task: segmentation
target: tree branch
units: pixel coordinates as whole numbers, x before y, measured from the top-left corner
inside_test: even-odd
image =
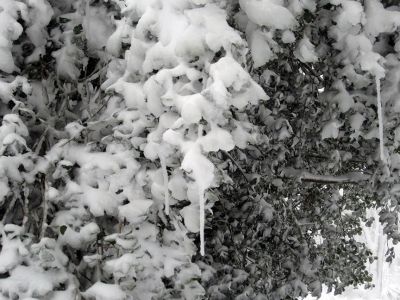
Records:
[[[226,151],[222,151],[231,161],[237,168],[241,174],[247,182],[248,183],[250,183],[249,180],[244,172],[244,171],[241,167],[231,155]]]
[[[361,172],[353,172],[342,175],[322,175],[309,173],[308,171],[303,170],[289,169],[290,168],[283,170],[283,178],[296,178],[302,182],[311,182],[325,184],[358,184],[369,180],[370,176],[365,174]]]

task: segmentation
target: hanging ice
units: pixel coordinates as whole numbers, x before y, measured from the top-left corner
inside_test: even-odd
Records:
[[[204,232],[205,216],[205,205],[204,192],[203,188],[199,187],[199,195],[200,215],[200,252],[203,257],[205,254]],[[198,127],[198,139],[202,138],[203,127],[204,126],[200,125]]]
[[[382,105],[381,101],[380,84],[380,79],[377,75],[376,78],[375,76],[376,80],[377,100],[378,114],[379,130],[380,150],[380,158],[383,163],[385,161],[384,146],[383,126],[383,122]]]
[[[165,158],[163,154],[160,153],[159,156],[161,164],[163,177],[164,191],[165,210],[165,214],[168,215],[169,215],[169,199],[168,180],[168,175]]]

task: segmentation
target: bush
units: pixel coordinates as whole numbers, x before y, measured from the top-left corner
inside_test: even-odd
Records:
[[[91,1],[3,0],[0,4],[0,109],[2,120],[0,131],[0,208],[2,244],[0,255],[0,292],[4,299],[36,298],[43,299],[288,299],[304,297],[309,293],[320,296],[323,283],[340,294],[346,286],[372,282],[365,263],[374,259],[370,250],[355,238],[362,232],[362,223],[371,224],[366,213],[369,208],[378,208],[385,234],[395,243],[399,242],[398,222],[399,168],[398,91],[399,81],[398,6],[390,1],[355,1],[183,0],[179,1],[97,0]],[[394,251],[388,251],[388,260],[393,259]]]

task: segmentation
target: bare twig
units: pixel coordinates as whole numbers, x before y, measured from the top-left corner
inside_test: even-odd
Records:
[[[17,198],[14,194],[13,197],[11,201],[6,210],[6,211],[3,216],[2,223],[5,224],[7,216],[11,211],[14,208]]]
[[[91,116],[90,117],[87,121],[89,121],[93,119],[108,103],[108,102],[112,96],[113,95],[109,95],[109,96],[99,109]]]
[[[297,179],[302,182],[311,182],[325,184],[349,184],[347,183],[357,184],[368,181],[372,177],[361,172],[354,172],[342,175],[322,175],[309,173],[308,171],[292,169],[286,169],[281,177],[282,178],[288,178]]]
[[[242,168],[240,166],[234,159],[227,151],[223,151],[223,152],[232,162],[238,169],[247,182],[250,183]]]
[[[42,145],[44,141],[48,131],[49,131],[49,126],[47,126],[45,130],[42,134],[39,140],[34,146],[34,151],[36,155],[38,155],[42,147]]]
[[[25,186],[27,185],[24,185],[23,190],[24,199],[20,199],[20,200],[24,215],[22,223],[22,226],[26,232],[28,231],[27,224],[27,223],[29,219],[29,191],[28,187]]]
[[[42,206],[43,207],[42,218],[43,218],[41,227],[40,238],[41,239],[45,236],[45,232],[47,227],[47,222],[48,206],[48,202],[47,195],[48,187],[46,177],[44,174],[42,177],[42,197],[43,201]]]

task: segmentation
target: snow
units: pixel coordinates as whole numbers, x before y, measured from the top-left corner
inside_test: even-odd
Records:
[[[301,61],[307,63],[312,63],[318,61],[318,57],[315,51],[315,49],[314,45],[310,42],[309,38],[305,36],[299,42],[294,53],[295,56]]]
[[[118,213],[119,217],[121,220],[125,219],[129,222],[133,224],[136,224],[141,222],[146,218],[146,214],[148,210],[153,203],[153,201],[152,200],[144,199],[136,199],[131,202],[125,205],[123,205],[118,207]]]
[[[209,88],[216,99],[221,99],[216,101],[220,106],[225,107],[229,104],[225,101],[222,101],[220,94],[227,95],[227,89],[232,87],[233,91],[230,102],[239,109],[243,109],[248,103],[253,104],[257,103],[259,99],[268,100],[269,98],[261,87],[253,81],[247,72],[231,57],[226,56],[210,66],[210,74],[214,81]]]
[[[85,11],[85,16],[83,22],[83,28],[86,33],[87,40],[89,49],[93,51],[103,49],[107,45],[109,38],[114,31],[114,29],[110,18],[107,14],[106,10],[102,6],[101,8],[88,6],[88,2]],[[114,53],[117,52],[114,48]]]
[[[96,217],[106,215],[104,214],[111,215],[116,215],[117,213],[118,204],[112,194],[105,190],[89,187],[91,186],[87,186],[82,188],[82,192],[79,198],[82,202],[87,205],[91,213]]]
[[[216,126],[211,126],[211,130],[204,136],[203,136],[198,140],[203,150],[207,152],[223,150],[225,151],[229,151],[233,149],[235,145],[231,135],[228,131],[222,129]]]
[[[204,196],[204,191],[210,186],[213,181],[214,177],[214,167],[212,163],[202,154],[200,148],[198,144],[188,144],[189,148],[186,153],[183,160],[181,165],[184,170],[190,173],[194,180],[195,180],[198,187],[199,198],[200,220],[200,238],[201,242],[200,251],[201,255],[205,255],[204,246],[204,224],[205,220],[204,213],[205,215],[204,208],[205,201]],[[190,217],[190,215],[185,214],[185,216]],[[201,129],[198,131],[201,132]]]
[[[135,83],[122,82],[118,82],[111,87],[110,88],[114,87],[116,91],[124,95],[124,97],[127,108],[144,108],[145,106],[145,95],[142,88],[141,88],[139,84]],[[119,89],[115,88],[121,84],[121,89]]]
[[[337,104],[340,111],[344,113],[346,112],[354,106],[354,102],[353,98],[346,89],[345,84],[341,81],[337,81],[331,86],[338,92],[328,101],[330,101]]]
[[[183,171],[182,173],[179,169],[177,171],[173,173],[168,183],[168,187],[171,192],[172,197],[178,200],[182,200],[186,199],[187,192],[186,191],[186,182],[183,176]]]
[[[9,133],[11,134],[6,135],[3,140],[0,149],[0,153],[4,155],[5,151],[6,151],[15,155],[21,152],[22,150],[27,148],[26,141],[22,137],[17,134],[13,133]]]
[[[283,43],[290,44],[295,42],[296,40],[295,36],[293,32],[289,30],[284,30],[282,34],[282,38],[281,38]]]
[[[314,12],[316,8],[316,0],[290,0],[289,3],[288,8],[292,13],[295,16],[301,15],[304,11],[305,8],[311,12]]]
[[[187,206],[180,210],[180,214],[181,214],[184,220],[184,223],[187,228],[190,232],[192,232],[196,233],[200,231],[200,227],[199,206],[195,205],[191,205]]]
[[[9,134],[14,134],[14,133],[22,137],[26,137],[29,135],[28,130],[26,126],[22,121],[18,115],[14,114],[8,114],[3,117],[2,125],[3,124],[0,129],[0,140],[2,144],[4,140]]]
[[[397,125],[399,84],[398,39],[400,9],[395,6],[387,9],[377,0],[333,0],[320,3],[314,0],[250,0],[228,1],[194,0],[114,0],[110,1],[0,0],[0,96],[1,100],[0,155],[0,175],[0,205],[9,205],[12,210],[3,216],[3,221],[17,223],[1,225],[0,273],[10,274],[0,279],[0,298],[42,299],[161,299],[173,297],[192,299],[208,297],[199,278],[210,277],[212,267],[196,260],[196,251],[205,256],[205,244],[212,246],[214,241],[206,241],[206,212],[212,214],[221,183],[233,188],[228,155],[239,159],[236,166],[249,163],[244,169],[250,178],[259,179],[261,172],[272,185],[271,193],[262,198],[260,211],[267,222],[272,222],[278,213],[267,201],[276,189],[284,194],[290,182],[285,176],[301,182],[323,182],[327,184],[368,183],[371,178],[390,195],[398,196],[400,188],[396,178],[400,163],[400,155],[393,153],[400,143],[400,130]],[[398,287],[388,287],[383,260],[385,245],[382,227],[375,227],[379,248],[369,245],[379,257],[379,266],[368,265],[377,277],[378,290],[370,293],[348,289],[342,297],[363,299],[396,293]],[[305,281],[291,274],[288,284],[276,293],[286,298],[289,290],[305,294],[308,288],[318,295],[323,288],[311,261],[304,259],[296,272],[310,278]],[[304,150],[309,146],[316,152],[327,150],[330,161],[305,166],[308,152],[293,160],[290,151]],[[253,274],[235,269],[227,285],[232,293]],[[299,101],[304,101],[304,113],[316,122],[303,128],[301,113],[289,111]],[[370,155],[379,140],[380,159],[388,172],[375,171],[377,156]],[[89,61],[97,65],[94,77],[82,79]],[[257,298],[250,287],[244,287],[237,299]],[[363,169],[356,174],[349,159],[364,160]],[[38,80],[29,72],[46,67],[45,78]],[[31,43],[35,49],[28,57],[23,49]],[[339,206],[334,198],[329,210],[335,214]],[[232,236],[233,242],[242,242],[243,232]],[[41,56],[48,51],[55,59],[43,60]],[[346,207],[340,215],[348,217],[352,211]],[[344,141],[350,141],[343,149],[335,147]],[[325,240],[317,235],[316,244],[323,245]],[[342,165],[351,168],[344,175]],[[83,32],[73,30],[82,24]],[[294,236],[290,240],[298,244],[299,239]],[[35,231],[42,232],[37,242]],[[314,83],[309,75],[316,72]],[[285,265],[294,268],[289,260]],[[330,2],[332,9],[324,8]],[[194,237],[199,234],[200,244]]]
[[[62,226],[66,226],[66,230],[65,230],[64,234],[59,235],[58,240],[61,245],[68,245],[75,249],[85,249],[86,246],[97,239],[97,235],[100,231],[100,229],[96,223],[89,223],[81,227],[79,232],[75,231],[74,229],[69,226],[67,226],[68,222],[64,222],[67,220],[62,220],[62,216],[60,214],[52,223],[51,225],[60,227]]]
[[[5,273],[10,270],[11,270],[22,262],[22,258],[28,253],[21,241],[17,240],[10,240],[3,236],[2,241],[3,246],[2,251],[0,254],[0,272]]]
[[[356,1],[342,1],[341,4],[341,13],[337,16],[336,21],[339,25],[342,30],[346,30],[346,31],[359,24],[364,24],[367,22],[366,21],[362,4]]]
[[[283,0],[240,0],[239,2],[241,7],[246,13],[250,20],[260,26],[265,26],[281,30],[290,29],[296,26],[297,22],[291,12],[287,8],[283,6]]]
[[[331,120],[331,121],[325,124],[321,132],[321,139],[333,138],[334,139],[338,138],[339,134],[339,128],[343,125],[339,123],[338,120]]]
[[[3,0],[0,4],[0,70],[1,70],[7,73],[10,73],[17,69],[14,63],[12,52],[11,53],[12,42],[18,38],[22,34],[23,30],[22,26],[17,22],[18,14],[20,11],[22,16],[26,16],[26,6],[21,2],[15,2],[11,0]]]
[[[183,169],[189,173],[195,179],[198,186],[201,191],[203,191],[209,187],[213,181],[214,175],[214,167],[212,163],[202,154],[200,148],[198,144],[191,143],[187,145],[186,144],[187,150],[181,165]]]
[[[377,15],[381,16],[383,14],[376,14],[376,10],[371,8],[378,2],[374,1],[368,1],[366,13],[365,14],[361,5],[361,4],[355,1],[344,1],[335,20],[337,24],[331,27],[329,31],[330,35],[338,42],[335,45],[336,48],[342,51],[341,57],[345,66],[352,62],[363,70],[370,72],[375,76],[382,78],[384,75],[385,71],[381,64],[383,57],[377,53],[373,51],[373,46],[370,39],[367,37],[371,34],[367,29],[365,33],[359,31],[362,25],[368,29],[370,24],[374,24],[374,31],[381,32],[385,32],[387,29],[383,23],[377,24],[379,23],[374,21],[378,18]],[[375,36],[376,32],[372,35]]]
[[[185,224],[189,230],[195,232],[200,231],[200,238],[201,242],[200,251],[204,256],[204,237],[205,209],[205,202],[204,193],[211,185],[214,179],[214,167],[207,157],[203,155],[202,150],[206,152],[222,150],[229,151],[233,149],[234,143],[231,135],[226,131],[216,126],[211,126],[210,131],[203,137],[203,126],[199,124],[197,131],[197,138],[195,142],[191,141],[184,142],[181,137],[177,132],[170,129],[163,134],[163,139],[170,144],[180,146],[185,154],[180,167],[187,172],[196,182],[199,208],[200,212],[199,223],[199,230],[193,215],[195,208],[195,203],[187,207],[180,211],[184,219]]]
[[[86,128],[77,122],[71,122],[65,126],[65,130],[66,130],[69,136],[69,138],[76,138],[80,136],[82,132],[82,131]]]
[[[368,0],[365,5],[366,17],[367,21],[365,27],[367,34],[373,37],[379,36],[378,35],[383,32],[391,32],[400,26],[400,12],[386,9],[384,9],[383,5],[380,1],[376,0]]]
[[[190,300],[194,300],[199,298],[203,296],[205,291],[198,281],[192,281],[192,282],[186,285],[183,291],[183,295],[185,298],[186,299]]]
[[[265,37],[260,30],[257,30],[252,33],[250,40],[250,47],[254,64],[254,68],[258,68],[264,65],[273,58],[274,58],[274,54],[271,49]]]
[[[127,23],[126,17],[121,20],[113,20],[115,21],[116,31],[112,32],[108,39],[106,41],[106,48],[107,52],[117,57],[120,55],[121,50],[122,46],[122,42],[126,40],[130,40],[130,33],[129,26]]]
[[[181,38],[181,45],[190,51],[194,51],[191,55],[195,54],[202,47],[196,48],[200,41],[198,41],[192,44],[193,38],[201,39],[202,44],[206,46],[213,51],[217,51],[222,48],[229,52],[231,51],[231,45],[233,44],[242,45],[242,40],[237,32],[227,24],[225,11],[220,9],[216,4],[207,4],[206,6],[199,8],[188,10],[185,13],[191,24]],[[182,53],[178,47],[177,49],[178,53]],[[189,41],[184,39],[189,38]],[[187,50],[183,52],[187,52]]]
[[[56,71],[59,77],[69,80],[77,80],[80,74],[80,70],[79,66],[82,62],[84,55],[81,49],[79,49],[76,45],[71,42],[72,35],[72,31],[67,33],[66,40],[64,46],[58,50],[53,52],[52,55],[56,60],[57,64],[57,68]]]
[[[47,35],[46,28],[53,16],[53,10],[49,3],[45,0],[28,0],[27,3],[30,9],[29,14],[29,18],[28,27],[26,30],[27,35],[34,45],[36,47],[33,53],[27,58],[27,62],[38,61],[40,56],[45,54],[45,48]]]
[[[108,284],[101,282],[97,282],[93,285],[83,293],[84,297],[88,299],[105,300],[122,300],[126,299],[126,295],[122,290],[120,286],[115,284]]]
[[[111,274],[115,275],[117,280],[125,276],[136,276],[136,273],[134,268],[138,263],[134,254],[128,253],[127,253],[116,259],[110,260],[108,260],[105,264],[105,271]]]
[[[39,297],[43,297],[47,294],[53,290],[54,286],[66,279],[61,277],[57,276],[55,272],[46,272],[48,273],[41,272],[41,269],[37,269],[24,266],[18,266],[10,272],[11,276],[7,278],[0,281],[0,291],[6,292],[10,295],[18,295],[20,290],[24,290],[23,294],[27,297],[31,297],[34,296]]]
[[[181,107],[181,115],[183,119],[186,124],[198,123],[202,117],[202,107],[204,106],[205,98],[200,94],[196,94],[192,95],[184,96],[177,97],[177,108]]]
[[[360,134],[360,130],[365,119],[365,118],[362,114],[358,113],[356,113],[350,117],[350,125],[353,131],[354,129],[354,136],[358,136]]]

